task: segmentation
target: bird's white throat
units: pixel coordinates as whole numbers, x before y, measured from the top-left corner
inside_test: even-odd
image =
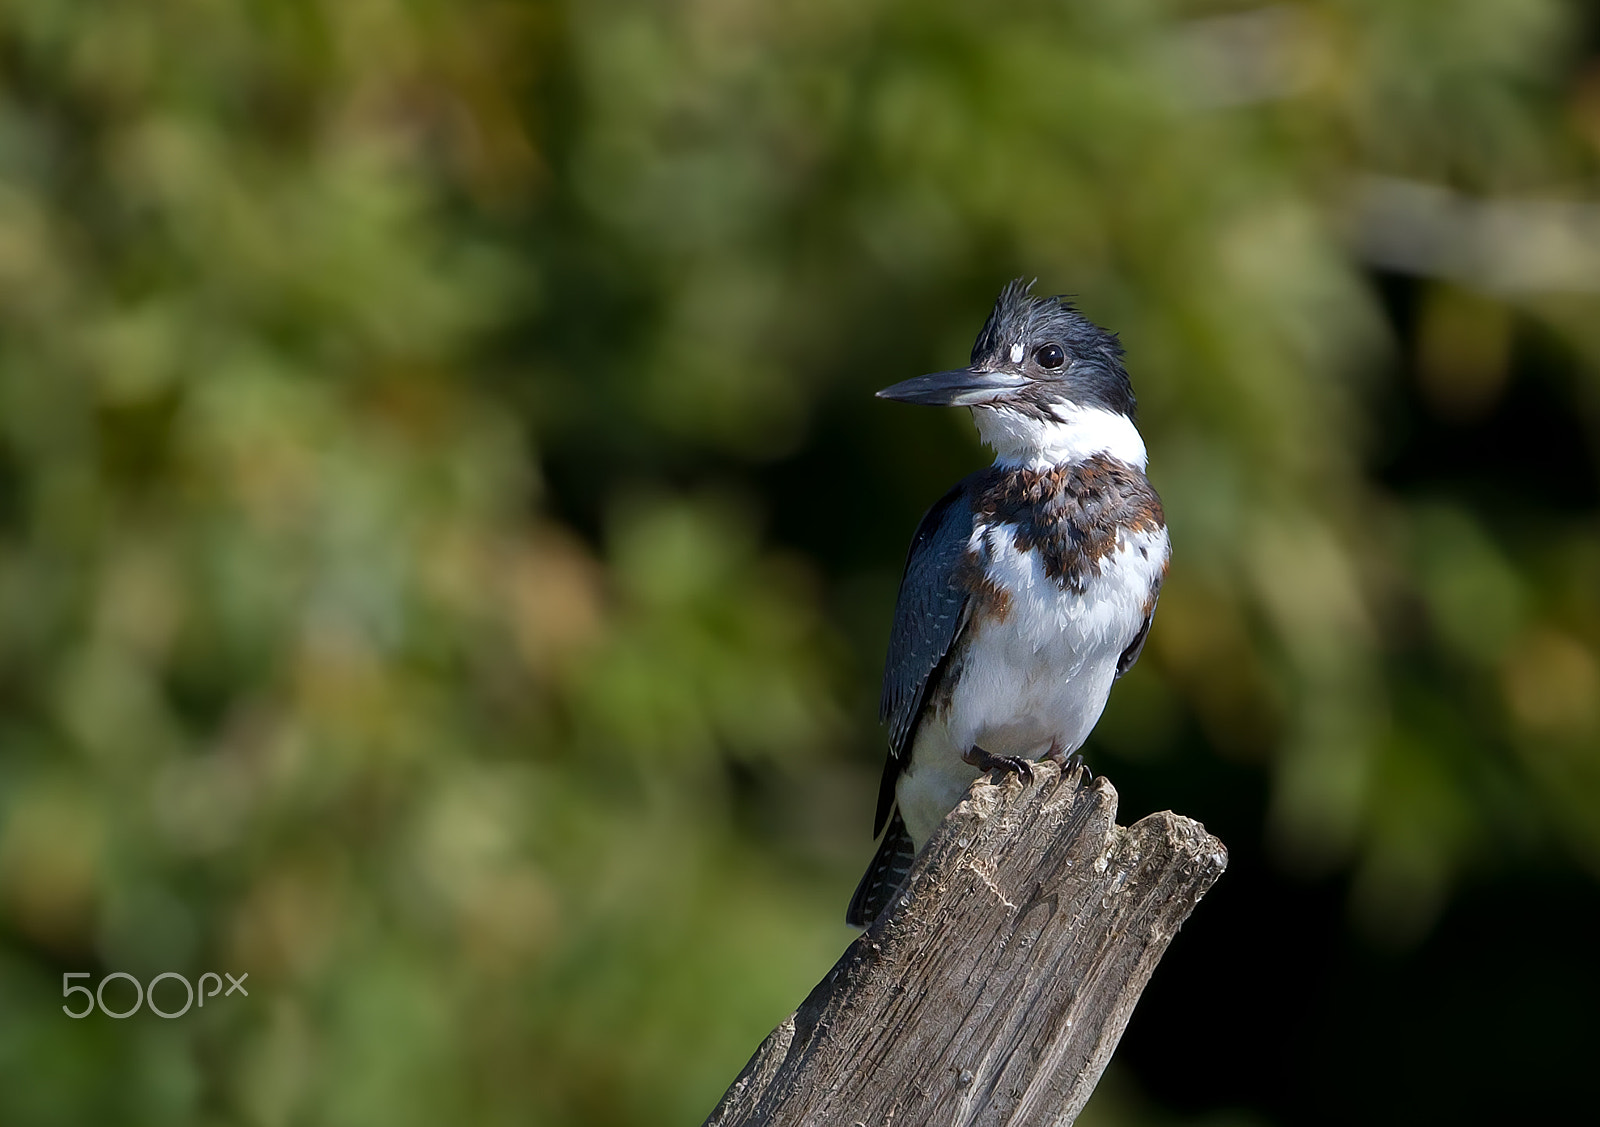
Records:
[[[1040,468],[1081,461],[1102,453],[1144,471],[1147,463],[1147,449],[1131,418],[1116,412],[1064,403],[1049,407],[1050,418],[1041,418],[1001,405],[972,407],[972,414],[982,440],[996,451],[998,464],[1010,467]]]

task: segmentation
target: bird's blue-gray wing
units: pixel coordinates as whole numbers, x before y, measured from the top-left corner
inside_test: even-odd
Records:
[[[879,717],[888,725],[890,746],[879,797],[874,835],[881,831],[893,805],[896,778],[908,762],[918,720],[936,674],[966,623],[970,593],[961,574],[973,525],[970,478],[957,485],[926,513],[913,539],[899,591],[885,669]]]

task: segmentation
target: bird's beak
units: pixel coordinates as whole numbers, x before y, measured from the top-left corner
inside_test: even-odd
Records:
[[[989,403],[1032,381],[1019,373],[995,372],[974,368],[965,368],[920,376],[901,382],[877,392],[876,397],[923,405],[939,405],[974,406]]]

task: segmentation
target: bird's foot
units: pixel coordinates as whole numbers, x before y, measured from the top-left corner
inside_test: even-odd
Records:
[[[1016,775],[1031,784],[1034,780],[1034,775],[1031,764],[1025,759],[1017,756],[1001,756],[995,755],[979,747],[975,746],[962,756],[964,761],[984,772],[998,770]]]
[[[1075,772],[1081,770],[1080,789],[1088,785],[1094,778],[1093,772],[1088,766],[1080,751],[1075,751],[1068,756],[1057,743],[1052,743],[1050,750],[1044,756],[1060,766],[1062,779],[1069,777]]]

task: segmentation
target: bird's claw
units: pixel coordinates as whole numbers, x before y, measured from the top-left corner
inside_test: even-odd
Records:
[[[984,772],[997,770],[1016,775],[1030,784],[1036,779],[1031,765],[1026,759],[1015,756],[1001,756],[990,753],[980,747],[975,747],[963,756],[966,762]]]
[[[1082,770],[1078,785],[1080,789],[1092,782],[1094,775],[1080,751],[1075,751],[1068,756],[1053,744],[1051,749],[1045,756],[1060,766],[1060,772],[1063,779],[1069,778],[1076,772]]]

